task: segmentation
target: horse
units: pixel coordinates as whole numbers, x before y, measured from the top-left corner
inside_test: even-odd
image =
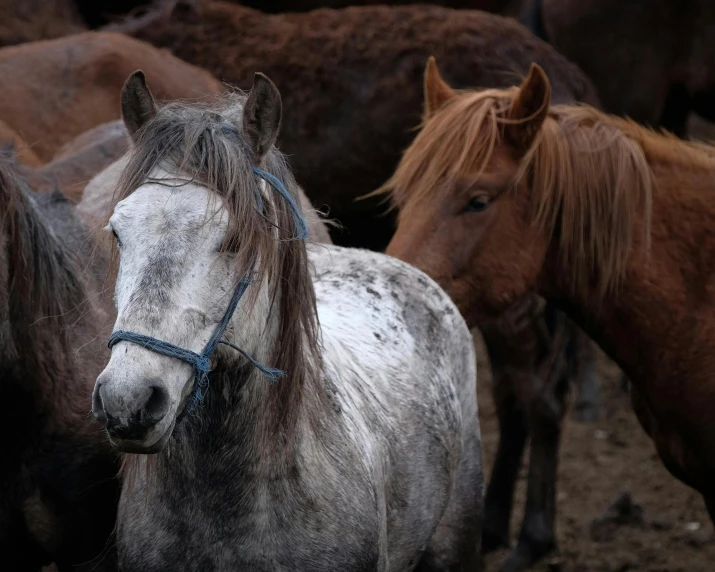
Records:
[[[712,229],[715,218],[715,197],[711,192],[715,165],[713,146],[685,142],[586,106],[556,105],[550,101],[550,84],[544,72],[535,64],[519,88],[465,92],[454,91],[443,79],[428,86],[428,99],[442,105],[420,132],[386,187],[400,210],[398,227],[388,252],[416,265],[437,280],[450,294],[470,324],[497,313],[532,290],[555,303],[587,331],[630,378],[634,410],[670,473],[702,494],[711,517],[715,515],[714,469],[715,433],[711,414],[715,399],[709,365],[713,349],[713,295],[709,285],[715,268]]]
[[[92,385],[101,368],[104,335],[111,329],[111,304],[102,303],[100,295],[106,264],[93,251],[89,238],[73,211],[73,206],[59,193],[34,193],[18,175],[13,161],[4,157],[0,162],[0,312],[2,327],[0,338],[0,385],[7,406],[0,423],[4,432],[3,461],[0,465],[0,548],[5,569],[22,572],[37,572],[41,566],[54,562],[58,571],[113,571],[117,569],[111,540],[119,494],[116,476],[120,459],[112,450],[99,425],[89,417]]]
[[[426,276],[402,262],[380,254],[325,245],[307,249],[295,182],[275,142],[281,119],[280,93],[266,76],[258,74],[248,97],[233,93],[213,105],[172,102],[158,109],[140,71],[129,78],[122,94],[122,113],[134,146],[116,192],[118,201],[107,227],[117,239],[116,321],[110,361],[95,383],[93,409],[117,449],[125,452],[117,531],[120,567],[124,570],[272,570],[279,566],[299,570],[471,570],[478,559],[482,503],[481,447],[475,390],[476,364],[470,332],[448,296]]]
[[[0,49],[0,89],[4,95],[0,103],[0,118],[30,145],[42,162],[50,161],[61,146],[80,134],[102,123],[119,119],[119,103],[117,96],[126,77],[140,65],[153,75],[152,86],[161,98],[196,99],[215,95],[223,91],[223,86],[207,72],[179,60],[166,52],[119,34],[89,32],[55,40],[43,41]]]
[[[297,0],[245,0],[237,3],[268,13],[297,12],[309,11],[322,8],[343,8],[351,6],[375,5],[386,4],[392,5],[407,4],[415,4],[421,2],[413,0]],[[499,13],[510,4],[512,0],[434,0],[431,4],[454,8],[462,8],[480,10],[486,10]]]
[[[377,199],[356,200],[381,185],[394,171],[402,150],[409,144],[421,119],[421,93],[416,81],[421,76],[426,59],[432,52],[443,60],[449,78],[461,87],[478,86],[506,87],[518,83],[532,61],[540,63],[548,73],[562,101],[599,102],[587,77],[575,66],[512,19],[477,11],[459,11],[433,6],[363,6],[336,10],[324,9],[305,13],[269,15],[236,4],[210,1],[197,8],[175,2],[109,27],[167,49],[181,59],[208,70],[215,78],[238,87],[249,88],[255,71],[263,68],[280,86],[288,113],[278,146],[289,155],[297,179],[316,207],[330,206],[330,215],[342,224],[330,231],[336,244],[384,251],[395,229],[394,219]]]
[[[582,68],[595,83],[603,107],[611,113],[627,116],[639,122],[664,128],[681,136],[686,135],[688,114],[693,111],[710,121],[715,121],[715,67],[710,56],[715,47],[710,30],[715,22],[715,9],[709,0],[696,0],[683,4],[673,0],[638,0],[625,3],[617,0],[531,0],[523,14],[524,22],[559,51]],[[638,69],[638,82],[632,81],[633,69]]]

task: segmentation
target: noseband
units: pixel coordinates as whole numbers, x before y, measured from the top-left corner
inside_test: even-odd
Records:
[[[252,281],[251,272],[239,281],[224,315],[201,353],[199,354],[151,336],[123,330],[113,331],[108,343],[109,349],[121,341],[133,343],[157,353],[189,363],[195,369],[194,386],[180,418],[198,402],[202,400],[208,387],[208,376],[211,370],[210,359],[219,344],[227,345],[243,355],[249,363],[271,380],[277,379],[285,375],[283,371],[262,365],[246,352],[237,346],[223,339],[224,335],[238,304]],[[298,234],[297,239],[304,240],[308,237],[307,225],[294,199],[279,179],[270,173],[253,166],[254,173],[264,180],[284,198],[292,211],[298,226]],[[259,194],[257,198],[259,209],[263,213],[263,205]]]

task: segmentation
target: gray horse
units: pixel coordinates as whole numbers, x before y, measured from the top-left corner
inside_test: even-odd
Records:
[[[111,442],[125,454],[123,490],[117,525],[119,559],[124,572],[233,570],[364,571],[466,571],[478,568],[483,500],[481,441],[477,414],[475,357],[470,333],[451,300],[431,279],[410,266],[380,254],[325,245],[306,246],[298,239],[303,229],[296,184],[281,154],[274,147],[281,116],[280,94],[270,80],[258,73],[249,96],[232,95],[212,106],[171,103],[158,110],[140,71],[129,78],[121,95],[123,116],[134,145],[117,190],[117,202],[107,228],[117,237],[118,266],[115,300],[118,312],[109,364],[97,379],[93,399],[93,412],[106,426]]]

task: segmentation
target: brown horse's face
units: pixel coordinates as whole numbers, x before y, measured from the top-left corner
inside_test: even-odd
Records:
[[[435,279],[451,296],[471,326],[497,315],[535,287],[546,256],[548,241],[531,219],[531,190],[520,173],[521,160],[532,146],[549,109],[550,86],[543,71],[535,65],[520,89],[508,92],[512,98],[508,112],[493,137],[480,137],[484,123],[475,123],[470,115],[469,99],[450,101],[462,96],[450,88],[439,75],[433,59],[429,61],[425,75],[425,129],[406,152],[397,172],[388,185],[400,190],[392,195],[400,211],[397,230],[386,252],[416,266]],[[492,141],[494,146],[474,147],[474,141]],[[457,168],[449,162],[467,157]],[[457,171],[461,175],[442,176],[438,173]],[[435,180],[434,189],[424,182]],[[488,154],[478,150],[488,148]]]
[[[511,150],[504,144],[495,150],[488,167],[479,178],[469,176],[449,184],[449,188],[434,194],[434,198],[407,205],[400,212],[398,228],[386,252],[414,265],[435,279],[451,296],[471,326],[483,319],[499,313],[534,287],[545,257],[547,245],[543,236],[530,222],[528,214],[529,189],[523,184],[515,189],[513,182],[518,166]]]

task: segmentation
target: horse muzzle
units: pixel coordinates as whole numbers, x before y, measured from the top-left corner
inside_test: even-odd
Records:
[[[104,425],[112,443],[119,451],[135,453],[155,453],[162,449],[170,438],[175,422],[169,415],[171,407],[171,397],[159,380],[148,380],[129,385],[125,383],[118,384],[104,372],[97,380],[93,394],[92,411],[96,419]]]

